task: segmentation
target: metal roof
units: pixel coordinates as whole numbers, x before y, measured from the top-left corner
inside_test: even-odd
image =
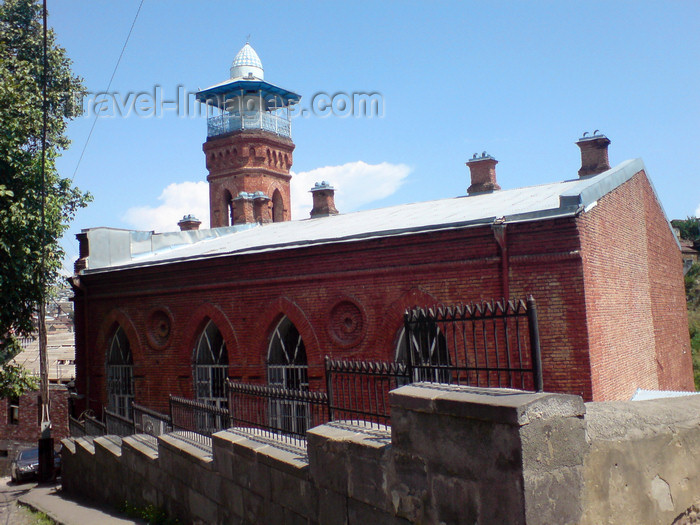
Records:
[[[416,203],[318,218],[259,225],[255,224],[205,230],[157,234],[152,232],[135,232],[98,228],[86,230],[90,244],[90,256],[85,274],[239,254],[266,252],[339,242],[354,242],[366,239],[478,226],[504,218],[506,223],[514,223],[572,216],[586,212],[596,205],[598,199],[631,178],[636,173],[646,168],[640,158],[625,162],[599,175],[542,185],[477,194],[463,197]]]
[[[298,94],[265,81],[256,79],[251,80],[250,79],[229,79],[200,91],[196,93],[196,100],[200,102],[223,107],[226,100],[236,97],[252,94],[258,94],[264,99],[271,97],[275,98],[279,97],[286,105],[297,104],[302,97]]]

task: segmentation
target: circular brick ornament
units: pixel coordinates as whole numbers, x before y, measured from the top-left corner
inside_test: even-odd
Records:
[[[339,345],[346,347],[354,346],[360,343],[364,335],[365,329],[365,325],[363,313],[359,306],[352,301],[348,300],[339,301],[331,310],[330,317],[330,331],[333,338]]]
[[[162,349],[167,346],[171,334],[172,324],[172,319],[170,313],[164,309],[156,309],[149,314],[147,322],[147,337],[149,345],[155,349]]]

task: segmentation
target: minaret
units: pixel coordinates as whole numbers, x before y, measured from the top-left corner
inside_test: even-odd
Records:
[[[196,98],[207,105],[208,123],[207,139],[203,146],[210,187],[210,224],[212,228],[235,224],[277,222],[290,220],[290,170],[294,145],[291,139],[291,124],[288,109],[300,100],[299,95],[265,81],[262,63],[251,45],[247,42],[236,56],[230,69],[230,79],[198,92]]]

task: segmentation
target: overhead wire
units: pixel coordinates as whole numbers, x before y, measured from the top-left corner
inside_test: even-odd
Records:
[[[141,0],[122,48],[114,68],[106,90],[104,92],[109,93],[111,86],[124,53],[144,2],[146,0]],[[71,179],[71,184],[74,180],[83,158],[98,119],[99,111],[96,110],[94,118],[89,132],[79,158],[75,169]]]

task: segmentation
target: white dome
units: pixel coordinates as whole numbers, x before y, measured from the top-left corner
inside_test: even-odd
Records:
[[[230,76],[232,79],[239,78],[249,78],[251,75],[256,78],[262,80],[264,79],[264,73],[261,61],[257,54],[250,44],[246,43],[233,60],[230,70]]]

